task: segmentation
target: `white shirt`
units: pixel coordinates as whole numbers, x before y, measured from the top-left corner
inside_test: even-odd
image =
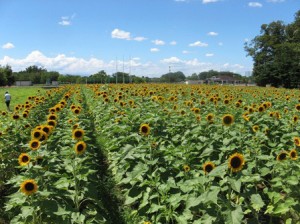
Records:
[[[5,94],[5,99],[6,101],[10,101],[11,99],[11,95],[8,93]]]

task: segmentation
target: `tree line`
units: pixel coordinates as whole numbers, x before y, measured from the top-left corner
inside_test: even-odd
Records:
[[[162,75],[158,78],[150,78],[146,76],[141,77],[127,73],[121,72],[117,72],[111,75],[107,74],[104,70],[102,70],[94,74],[87,76],[73,75],[69,74],[63,75],[58,72],[54,71],[47,71],[44,67],[39,67],[35,65],[27,67],[26,69],[19,72],[13,72],[10,66],[6,65],[8,66],[0,67],[0,86],[9,86],[13,85],[17,81],[30,81],[34,84],[41,84],[45,85],[50,84],[54,81],[58,81],[58,82],[63,84],[74,83],[82,84],[83,83],[91,84],[96,83],[147,83],[151,82],[160,83],[178,83],[183,82],[187,80],[205,80],[212,77],[226,74],[241,80],[246,78],[236,73],[226,72],[220,72],[212,70],[205,72],[201,72],[198,74],[195,73],[190,76],[186,76],[183,72],[179,71],[175,72],[170,72]]]

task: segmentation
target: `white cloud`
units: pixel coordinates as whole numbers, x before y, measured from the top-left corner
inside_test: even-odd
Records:
[[[161,40],[156,40],[152,41],[155,45],[165,45],[165,42]]]
[[[111,36],[112,38],[121,39],[129,40],[142,41],[146,40],[147,38],[139,36],[137,37],[131,37],[131,33],[126,31],[121,30],[116,28],[117,29],[115,29],[111,32]]]
[[[5,44],[1,47],[4,49],[11,49],[15,47],[12,43],[9,42]]]
[[[205,4],[209,3],[218,2],[220,0],[202,0],[202,3]]]
[[[128,32],[118,29],[114,29],[111,33],[111,37],[113,38],[122,39],[130,40],[130,32]]]
[[[171,40],[170,45],[177,45],[177,42],[176,41],[172,41]]]
[[[138,41],[143,41],[147,39],[148,38],[142,37],[134,37],[133,40]]]
[[[192,52],[185,50],[184,50],[181,52],[184,54],[188,54]]]
[[[215,32],[210,32],[208,33],[207,34],[207,35],[212,36],[217,36],[219,34]]]
[[[156,52],[161,51],[157,48],[151,48],[150,51],[152,52]]]
[[[73,12],[72,16],[63,16],[61,17],[61,21],[58,22],[58,24],[63,26],[67,26],[71,25],[71,20],[73,20],[75,18],[76,14],[74,13]]]
[[[219,46],[223,46],[223,43],[221,42],[218,43]]]
[[[248,5],[250,7],[262,7],[263,5],[261,3],[257,2],[249,2]]]
[[[207,57],[211,57],[215,55],[212,53],[208,53],[204,55]]]
[[[194,47],[206,47],[209,45],[206,43],[204,43],[200,41],[196,41],[196,42],[189,44],[189,46]]]
[[[162,63],[177,63],[182,62],[179,58],[175,57],[172,57],[168,58],[161,60]]]

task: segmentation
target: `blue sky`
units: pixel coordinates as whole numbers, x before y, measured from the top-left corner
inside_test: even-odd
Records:
[[[247,57],[244,48],[245,41],[251,40],[260,33],[260,26],[265,23],[280,20],[287,24],[293,22],[296,11],[300,9],[300,0],[175,0],[0,0],[0,65],[10,65],[14,71],[20,71],[31,65],[43,66],[49,71],[57,71],[63,74],[70,74],[89,75],[104,69],[109,75],[119,70],[139,76],[158,77],[170,71],[182,71],[186,76],[212,69],[219,71],[230,71],[242,74],[252,70],[252,57]]]

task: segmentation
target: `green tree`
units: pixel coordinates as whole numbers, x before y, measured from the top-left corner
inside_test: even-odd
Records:
[[[270,24],[262,24],[260,35],[256,36],[249,44],[245,43],[245,50],[247,51],[247,55],[252,57],[254,61],[253,76],[258,85],[264,86],[269,83],[273,86],[283,86],[289,88],[297,86],[297,76],[299,75],[300,43],[300,11],[298,11],[295,16],[295,22],[285,26],[282,21],[271,22]]]

